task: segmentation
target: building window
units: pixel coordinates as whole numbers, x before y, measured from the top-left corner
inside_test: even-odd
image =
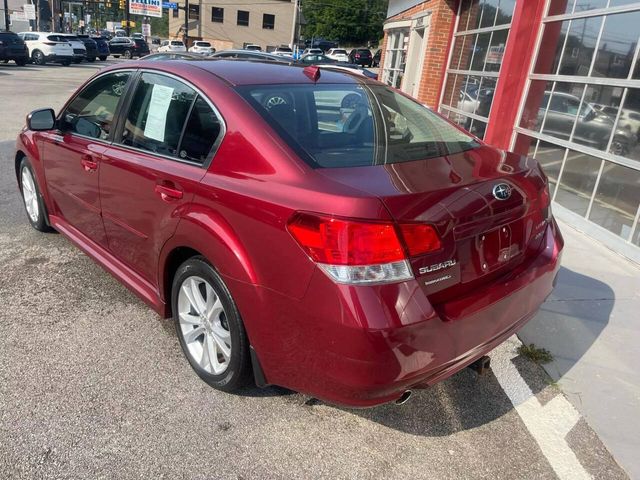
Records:
[[[407,50],[407,46],[409,38],[409,29],[397,29],[389,32],[387,42],[387,48],[385,54],[385,64],[383,70],[382,81],[388,84],[395,88],[400,88],[404,74],[406,64]]]
[[[189,19],[192,20],[199,20],[200,7],[199,5],[195,5],[189,4]]]
[[[637,2],[608,13],[605,7],[591,12],[585,6],[592,5],[578,0],[551,0],[543,28],[542,38],[516,127],[514,150],[527,153],[540,162],[550,181],[554,201],[562,206],[621,237],[628,242],[640,247],[640,229],[637,224],[640,213],[640,69],[637,26],[640,22],[640,7]]]
[[[273,30],[275,27],[275,15],[269,14],[263,14],[263,23],[262,28],[265,29]]]
[[[215,23],[223,23],[224,19],[224,8],[216,7],[212,7],[211,12],[211,21]]]
[[[515,4],[515,0],[462,0],[459,5],[457,30],[454,34],[453,47],[448,67],[440,110],[452,120],[480,138],[484,137],[508,37]]]
[[[179,16],[179,11],[176,7],[176,9],[172,9],[172,14],[173,18],[178,18]]]
[[[247,11],[238,10],[237,15],[237,25],[240,26],[249,26],[249,12]]]

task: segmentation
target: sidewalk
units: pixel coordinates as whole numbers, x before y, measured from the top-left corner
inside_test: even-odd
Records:
[[[562,222],[560,227],[566,241],[557,287],[537,316],[526,325],[518,335],[524,343],[546,348],[553,354],[555,360],[544,366],[550,376],[557,381],[571,402],[585,418],[617,460],[632,478],[640,478],[640,371],[640,266],[613,252],[594,240]]]

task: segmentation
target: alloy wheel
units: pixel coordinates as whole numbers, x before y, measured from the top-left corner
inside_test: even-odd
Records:
[[[198,276],[189,276],[183,281],[178,294],[178,315],[180,331],[187,349],[188,354],[194,362],[209,374],[219,375],[225,372],[229,365],[232,345],[230,333],[225,311],[219,295],[214,289],[209,282]]]
[[[37,193],[33,177],[29,169],[25,167],[22,170],[21,178],[23,198],[27,212],[32,222],[37,223],[39,216],[39,209]]]

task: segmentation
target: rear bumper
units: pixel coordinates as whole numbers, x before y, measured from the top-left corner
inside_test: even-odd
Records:
[[[46,61],[49,62],[58,62],[71,61],[75,58],[74,55],[64,55],[54,54],[50,54],[45,56]]]
[[[423,293],[417,280],[391,285],[360,287],[337,285],[317,270],[304,297],[299,301],[284,297],[269,290],[231,282],[231,289],[238,302],[252,343],[257,353],[267,382],[288,387],[337,404],[366,407],[396,400],[406,389],[426,387],[447,378],[494,348],[515,332],[532,317],[553,289],[560,262],[563,239],[554,220],[546,229],[544,247],[517,276],[511,276],[488,285],[486,292],[474,292],[473,296],[457,299],[451,308],[467,313],[448,321],[439,312],[450,305],[434,307]]]

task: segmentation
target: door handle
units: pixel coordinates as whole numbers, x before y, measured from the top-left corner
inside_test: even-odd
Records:
[[[162,200],[166,202],[169,202],[173,200],[178,200],[183,198],[183,192],[179,189],[175,187],[171,187],[163,185],[155,185],[155,193],[159,195]]]
[[[83,167],[85,171],[90,172],[97,170],[98,166],[98,162],[94,160],[92,156],[90,155],[83,155],[81,159],[81,164]]]

